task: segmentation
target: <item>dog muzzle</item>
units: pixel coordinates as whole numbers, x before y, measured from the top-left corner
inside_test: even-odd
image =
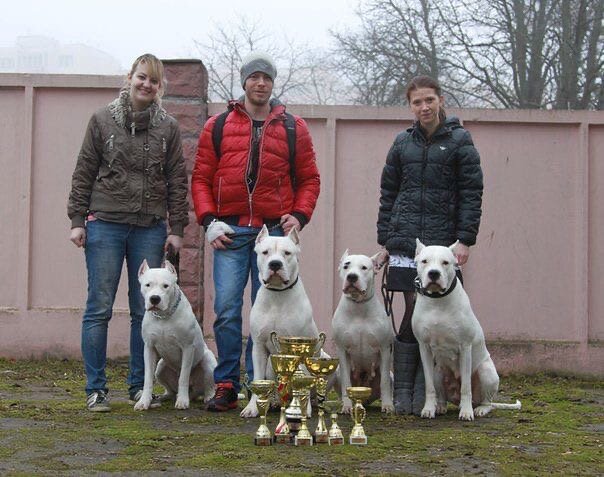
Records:
[[[429,292],[422,284],[422,282],[418,274],[414,281],[414,285],[417,292],[422,295],[431,298],[441,298],[446,296],[450,294],[455,288],[457,284],[458,279],[456,275],[449,288],[443,292]]]

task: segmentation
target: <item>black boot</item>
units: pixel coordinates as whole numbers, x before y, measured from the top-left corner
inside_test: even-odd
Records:
[[[397,339],[394,340],[393,356],[394,384],[393,399],[396,414],[411,414],[413,411],[413,398],[415,378],[419,360],[419,347],[417,343],[402,342]]]
[[[415,375],[415,379],[413,393],[412,411],[415,416],[420,416],[425,403],[425,376],[423,370],[423,366],[420,357],[419,359]]]

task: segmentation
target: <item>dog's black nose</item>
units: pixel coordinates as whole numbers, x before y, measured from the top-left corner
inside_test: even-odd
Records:
[[[347,275],[347,281],[351,283],[356,283],[358,279],[359,278],[357,274],[351,274]]]
[[[277,271],[281,269],[282,267],[282,262],[278,260],[273,260],[269,262],[269,268],[273,271]]]
[[[152,295],[149,300],[152,305],[157,305],[159,304],[161,300],[160,296],[156,295]]]
[[[440,272],[437,270],[431,270],[429,271],[428,272],[428,277],[431,281],[435,281],[439,279],[440,277]]]

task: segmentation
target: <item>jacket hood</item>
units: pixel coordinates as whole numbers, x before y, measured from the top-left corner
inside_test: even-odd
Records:
[[[146,110],[139,112],[134,112],[131,107],[130,94],[128,88],[121,88],[119,96],[108,105],[108,108],[117,125],[123,128],[128,127],[135,122],[135,128],[138,130],[156,127],[167,117],[167,112],[154,100]]]
[[[438,128],[434,133],[433,136],[437,136],[439,135],[448,133],[455,129],[461,128],[463,127],[461,121],[458,117],[454,116],[450,116],[445,118],[444,122],[441,122]],[[407,129],[407,132],[421,134],[419,135],[424,136],[423,130],[420,125],[419,121],[415,120],[412,125],[412,126]]]

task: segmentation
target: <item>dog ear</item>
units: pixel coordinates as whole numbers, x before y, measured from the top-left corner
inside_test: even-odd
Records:
[[[385,249],[383,249],[371,257],[371,259],[373,263],[374,269],[374,273],[377,274],[387,262],[389,257],[388,251]]]
[[[425,246],[419,239],[420,238],[416,238],[416,249],[415,256],[417,257],[421,252]]]
[[[296,227],[292,227],[288,235],[288,239],[289,238],[297,245],[299,245],[300,240],[299,239],[298,232]]]
[[[338,271],[341,270],[342,266],[342,265],[347,257],[348,257],[349,253],[349,249],[346,249],[344,253],[340,259],[338,266]]]
[[[448,247],[452,252],[454,252],[455,247],[459,244],[459,240],[455,240],[457,241]]]
[[[270,234],[266,225],[263,225],[263,226],[257,237],[255,243],[257,244],[260,242]]]
[[[178,275],[174,266],[169,260],[165,260],[165,262],[163,268],[164,268],[174,275]]]
[[[144,259],[140,266],[138,271],[138,275],[139,277],[145,273],[149,268],[147,261]]]

